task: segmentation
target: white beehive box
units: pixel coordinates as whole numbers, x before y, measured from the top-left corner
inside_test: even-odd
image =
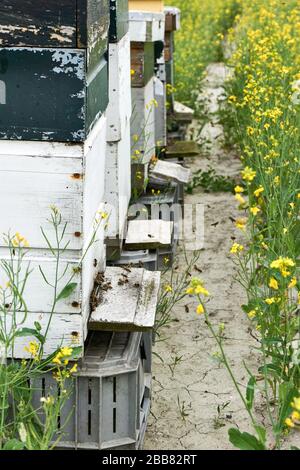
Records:
[[[164,13],[145,11],[129,10],[129,27],[130,41],[139,42],[147,42],[164,41],[165,29],[165,17]]]
[[[133,110],[131,120],[131,147],[140,152],[139,159],[138,157],[139,163],[148,163],[155,154],[156,141],[155,140],[155,115],[154,94],[154,77],[149,81],[145,87],[139,88],[131,88],[132,96],[132,102]],[[138,141],[135,141],[135,136],[138,136]]]
[[[166,84],[164,83],[155,76],[154,83],[154,96],[157,103],[157,107],[155,107],[155,139],[157,147],[162,147],[167,145],[167,119],[166,96]]]
[[[107,118],[107,138],[106,161],[105,190],[105,199],[106,209],[109,214],[109,218],[106,233],[106,241],[108,246],[118,246],[122,243],[127,215],[128,207],[131,195],[131,143],[130,139],[131,95],[130,56],[130,43],[129,34],[127,34],[117,43],[113,44],[109,44],[109,105],[106,112]]]
[[[66,251],[62,254],[60,264],[60,274],[64,274],[58,285],[58,293],[62,290],[72,275],[74,268],[77,268],[84,252],[95,232],[95,221],[98,211],[103,212],[106,146],[106,118],[102,116],[85,143],[68,144],[64,143],[2,141],[0,145],[0,232],[13,234],[19,232],[28,240],[30,247],[24,261],[24,269],[29,262],[31,271],[24,294],[28,310],[27,318],[22,327],[32,327],[37,320],[44,328],[48,324],[53,300],[53,289],[45,283],[39,269],[39,265],[53,283],[55,275],[56,263],[41,232],[42,226],[52,245],[56,247],[54,227],[46,220],[50,218],[50,207],[55,206],[61,214],[63,222],[67,223],[64,241],[69,243]],[[82,269],[78,271],[72,281],[77,283],[77,287],[69,298],[62,300],[56,305],[45,347],[45,354],[50,353],[62,344],[72,344],[83,345],[87,330],[87,321],[90,311],[89,304],[95,276],[99,269],[103,269],[105,258],[104,231],[102,223],[97,234],[97,242],[92,245],[83,262]],[[14,357],[26,357],[24,347],[32,338],[17,339]],[[0,259],[9,259],[8,251],[1,239],[0,248]],[[7,279],[0,269],[0,285],[5,285]],[[24,316],[20,312],[19,319]]]
[[[108,48],[109,60],[109,103],[106,111],[107,121],[107,142],[114,142],[122,139],[127,128],[127,124],[130,119],[132,110],[131,105],[131,78],[130,71],[131,67],[130,62],[130,45],[129,32],[118,43],[110,44]]]
[[[20,232],[28,239],[31,248],[46,249],[47,245],[42,235],[40,227],[47,229],[50,241],[54,243],[54,230],[46,220],[50,214],[50,206],[55,205],[60,212],[64,221],[68,223],[65,237],[70,240],[69,249],[80,250],[90,235],[95,215],[103,200],[104,191],[106,144],[106,119],[102,117],[85,143],[76,144],[20,141],[0,141],[0,233],[10,233]]]

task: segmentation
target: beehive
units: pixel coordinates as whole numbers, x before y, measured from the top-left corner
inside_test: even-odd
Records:
[[[40,321],[43,331],[49,320],[53,301],[53,289],[43,281],[39,265],[51,280],[55,279],[56,262],[41,231],[42,226],[52,246],[56,247],[54,227],[46,220],[50,218],[50,206],[55,206],[61,215],[63,223],[67,223],[65,231],[64,244],[68,242],[67,248],[61,256],[59,271],[60,275],[64,274],[58,285],[58,293],[62,290],[75,269],[77,269],[83,254],[93,236],[95,229],[94,223],[98,211],[103,212],[106,144],[106,120],[103,116],[98,122],[86,142],[74,144],[22,141],[1,141],[0,146],[0,211],[2,215],[0,222],[0,233],[14,233],[18,231],[28,239],[30,247],[25,257],[23,271],[30,262],[32,270],[24,294],[27,304],[28,312],[25,327],[32,327],[35,321]],[[77,285],[71,296],[56,305],[45,349],[46,354],[56,349],[64,338],[65,344],[73,344],[74,337],[79,345],[83,345],[87,330],[87,321],[90,311],[89,300],[97,272],[104,267],[105,256],[103,227],[100,227],[97,236],[98,241],[92,245],[85,258],[81,269],[77,271],[73,280]],[[16,357],[25,357],[24,344],[31,338],[18,338],[15,351]],[[0,259],[9,259],[10,255],[2,242]],[[0,269],[0,284],[5,284],[5,273]],[[24,318],[21,311],[17,318]]]

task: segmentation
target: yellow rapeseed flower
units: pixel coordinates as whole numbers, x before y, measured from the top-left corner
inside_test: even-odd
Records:
[[[71,356],[73,351],[74,350],[70,347],[64,346],[66,347],[62,347],[60,351],[61,351],[61,352],[64,357]]]
[[[269,283],[269,287],[275,290],[278,290],[279,288],[278,282],[273,276],[271,279],[270,277]]]
[[[25,346],[24,349],[27,352],[33,357],[36,357],[38,353],[39,349],[39,344],[37,342],[33,341],[31,341],[28,346]]]
[[[204,309],[203,305],[201,304],[200,303],[197,307],[197,314],[199,314],[199,315],[203,314],[205,310]]]
[[[166,293],[170,293],[173,292],[173,289],[171,285],[170,284],[166,284],[168,285],[165,285],[164,289]]]
[[[250,211],[255,217],[261,210],[259,207],[255,206],[250,208]]]
[[[236,186],[235,186],[234,190],[236,194],[241,193],[245,192],[244,191],[244,188],[238,185]]]
[[[259,197],[262,192],[264,192],[264,190],[263,186],[261,186],[254,191],[254,195],[257,197]]]
[[[194,291],[196,295],[200,295],[209,296],[209,293],[207,289],[200,285],[199,285],[195,287]]]
[[[295,425],[291,418],[286,418],[285,423],[288,427],[293,428],[295,427]]]
[[[280,272],[283,277],[288,277],[290,274],[290,270],[289,272],[287,268],[291,268],[295,266],[295,265],[294,261],[287,257],[279,257],[279,258],[273,261],[270,265],[271,268],[279,270]]]
[[[251,168],[252,167],[246,166],[244,170],[241,172],[242,176],[242,177],[245,181],[249,182],[253,181],[256,175],[256,171]]]
[[[72,374],[77,372],[78,367],[77,363],[75,363],[72,368],[71,368],[69,372]]]
[[[244,246],[240,244],[236,243],[234,243],[231,248],[230,253],[232,254],[236,254],[244,250]]]
[[[245,230],[247,222],[247,219],[245,218],[238,218],[235,223],[236,227],[241,230]]]
[[[294,409],[300,412],[300,397],[298,398],[295,397],[292,402],[291,405]]]
[[[297,278],[295,277],[293,277],[290,282],[288,286],[288,288],[292,288],[296,286],[297,282]]]
[[[272,304],[276,303],[276,298],[274,297],[270,297],[272,298],[266,298],[265,301],[268,305],[272,305]]]
[[[235,198],[239,204],[244,205],[246,201],[245,200],[241,195],[242,194],[237,193],[235,196]]]
[[[251,319],[255,318],[256,314],[257,314],[256,310],[252,310],[248,312],[248,318]]]

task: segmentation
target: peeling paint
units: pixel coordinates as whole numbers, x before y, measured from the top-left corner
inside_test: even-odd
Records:
[[[77,53],[76,54],[72,53],[67,50],[57,50],[52,55],[52,61],[59,64],[51,70],[56,73],[65,73],[63,74],[75,73],[79,80],[84,80],[84,65],[83,54],[82,56]]]

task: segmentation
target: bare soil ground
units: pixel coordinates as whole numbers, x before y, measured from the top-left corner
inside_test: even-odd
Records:
[[[165,340],[157,343],[154,350],[163,360],[163,364],[154,354],[153,377],[153,394],[152,409],[145,441],[144,448],[157,450],[178,449],[228,449],[232,448],[228,440],[228,428],[237,425],[244,431],[249,430],[249,422],[239,397],[227,372],[214,356],[218,348],[204,323],[204,319],[195,313],[196,302],[188,297],[175,307],[172,313],[174,320],[164,331]],[[186,203],[202,203],[205,207],[205,242],[197,265],[203,272],[201,276],[211,294],[208,308],[213,324],[225,323],[226,329],[225,348],[239,382],[246,385],[248,379],[243,366],[243,360],[251,367],[255,359],[253,349],[255,342],[249,333],[249,324],[240,307],[245,301],[243,289],[234,280],[235,270],[229,251],[233,242],[231,237],[240,237],[232,220],[238,216],[235,201],[231,193],[206,193],[198,189],[191,195],[186,196]],[[237,176],[240,170],[240,163],[237,155],[224,151],[222,144],[223,135],[222,129],[215,115],[223,91],[222,87],[226,74],[226,68],[221,64],[212,64],[208,69],[202,97],[210,117],[210,121],[201,132],[200,139],[210,142],[207,156],[202,156],[189,162],[193,171],[211,166],[221,175]],[[180,269],[186,269],[182,248],[178,260]],[[183,356],[177,365],[173,367],[176,356]],[[199,276],[199,272],[195,269],[193,276]],[[185,304],[189,306],[189,313],[186,312]]]

